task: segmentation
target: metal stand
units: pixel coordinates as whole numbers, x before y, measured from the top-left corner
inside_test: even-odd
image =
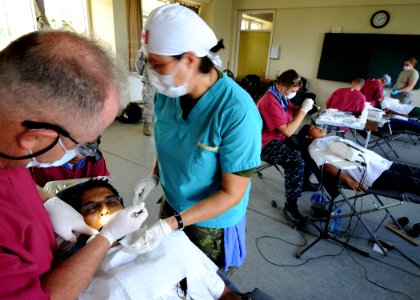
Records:
[[[321,240],[324,239],[328,239],[333,241],[365,257],[369,257],[368,253],[350,245],[348,243],[341,241],[334,237],[330,235],[329,230],[329,224],[331,220],[331,213],[334,206],[334,197],[330,201],[328,208],[328,216],[327,221],[323,229],[322,229],[313,222],[311,218],[307,217],[306,216],[306,220],[320,233],[317,239],[303,249],[298,252],[294,257],[299,258]],[[339,181],[341,170],[339,170],[336,176],[336,182],[338,183]]]

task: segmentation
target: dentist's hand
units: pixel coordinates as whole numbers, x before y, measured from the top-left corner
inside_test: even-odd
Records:
[[[313,108],[314,100],[310,98],[306,98],[303,102],[301,106],[301,110],[306,113],[307,113]]]
[[[47,211],[55,233],[62,237],[66,241],[76,242],[76,235],[73,233],[76,232],[81,233],[89,235],[94,235],[98,233],[98,231],[88,226],[85,222],[82,215],[78,212],[72,207],[57,197],[52,197],[43,204]]]
[[[99,233],[99,235],[103,236],[109,241],[111,245],[117,240],[139,229],[145,220],[147,219],[148,213],[145,207],[144,208],[144,203],[139,203],[141,204],[131,206],[118,211],[112,215],[109,221],[105,225]]]
[[[133,204],[138,204],[144,201],[152,190],[159,184],[159,177],[155,175],[153,175],[143,179],[139,182],[134,190],[134,193]]]
[[[149,228],[144,228],[126,237],[119,243],[124,246],[124,250],[131,253],[136,253],[140,254],[148,252],[153,250],[159,245],[161,241],[173,231],[166,219],[159,219],[156,223]]]
[[[400,90],[392,90],[391,92],[391,96],[392,94],[393,96],[399,94],[400,92]]]

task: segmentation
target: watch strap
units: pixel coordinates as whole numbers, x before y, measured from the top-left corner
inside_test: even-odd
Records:
[[[177,231],[178,230],[183,230],[184,228],[184,224],[182,218],[179,213],[177,213],[173,216],[176,218],[178,225]]]

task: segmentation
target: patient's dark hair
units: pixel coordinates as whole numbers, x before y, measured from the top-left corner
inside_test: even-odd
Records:
[[[76,211],[80,212],[82,206],[82,202],[80,200],[83,194],[87,191],[100,187],[104,187],[110,190],[114,195],[119,197],[119,193],[109,182],[108,178],[102,178],[100,179],[92,179],[87,181],[70,187],[63,190],[59,192],[56,196],[73,207]]]
[[[305,139],[308,134],[309,136],[311,126],[310,124],[307,124],[303,125],[301,129],[300,129],[298,133],[298,137],[301,139]]]
[[[311,124],[304,124],[297,134],[297,137],[302,148],[306,148],[311,144],[312,140],[313,139],[308,139],[307,137],[310,133]]]

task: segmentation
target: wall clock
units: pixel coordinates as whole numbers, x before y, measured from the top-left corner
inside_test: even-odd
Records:
[[[370,22],[372,27],[377,28],[381,28],[385,27],[388,23],[390,19],[390,15],[387,11],[383,10],[382,10],[375,12],[372,16]]]

